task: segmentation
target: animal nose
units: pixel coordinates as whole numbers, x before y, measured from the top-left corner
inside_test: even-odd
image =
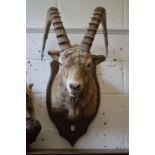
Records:
[[[80,84],[71,84],[69,85],[72,90],[79,90],[80,88]]]

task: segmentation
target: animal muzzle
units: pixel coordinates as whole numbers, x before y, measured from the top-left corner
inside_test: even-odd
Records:
[[[69,95],[73,97],[77,97],[79,95],[81,91],[81,84],[79,83],[69,83]]]
[[[80,88],[80,84],[72,84],[72,83],[69,85],[71,90],[76,91],[78,91]]]

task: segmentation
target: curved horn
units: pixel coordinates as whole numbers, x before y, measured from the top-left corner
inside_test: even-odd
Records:
[[[52,22],[54,29],[54,30],[56,34],[57,40],[58,38],[58,43],[60,47],[61,50],[64,50],[71,47],[70,42],[68,38],[62,22],[57,8],[56,7],[52,7],[48,9],[46,19],[45,31],[44,32],[43,39],[42,50],[41,59],[43,58],[43,54],[45,47],[46,41],[48,37],[48,35],[50,28]]]
[[[89,52],[93,42],[94,38],[99,26],[100,22],[102,23],[102,27],[104,31],[104,36],[106,51],[106,57],[108,54],[108,41],[107,32],[106,17],[106,12],[104,8],[102,7],[97,7],[94,11],[94,12],[86,32],[82,41],[80,45],[80,50],[82,51]]]

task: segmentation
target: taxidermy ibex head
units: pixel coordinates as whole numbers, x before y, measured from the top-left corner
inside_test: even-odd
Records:
[[[47,13],[47,18],[45,30],[44,35],[42,50],[42,57],[43,59],[43,54],[47,37],[48,37],[49,30],[52,22],[60,48],[60,51],[50,51],[49,54],[53,59],[59,61],[59,70],[54,80],[52,87],[51,95],[52,111],[54,113],[61,113],[65,111],[67,118],[74,120],[83,117],[88,117],[93,116],[97,109],[97,94],[95,80],[93,74],[93,67],[105,60],[107,56],[108,52],[108,40],[107,36],[106,15],[106,10],[102,7],[97,7],[94,12],[86,32],[84,36],[82,41],[79,46],[72,46],[68,38],[62,22],[57,8],[51,7]],[[99,26],[101,21],[104,32],[104,34],[106,53],[106,57],[102,55],[92,55],[90,51],[94,38]]]

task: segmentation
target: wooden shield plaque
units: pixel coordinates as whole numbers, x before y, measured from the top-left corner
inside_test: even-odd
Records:
[[[57,128],[59,132],[59,134],[68,140],[72,146],[73,146],[78,139],[79,138],[84,134],[85,134],[87,130],[89,125],[94,118],[98,110],[100,102],[100,92],[99,85],[96,74],[96,66],[95,64],[92,68],[92,71],[95,81],[97,89],[97,108],[96,112],[92,117],[86,118],[81,118],[77,120],[70,120],[65,117],[64,118],[64,114],[56,114],[52,113],[51,93],[51,90],[52,86],[55,76],[57,73],[59,69],[59,64],[56,60],[52,61],[50,65],[51,67],[51,73],[48,85],[47,86],[46,99],[47,109],[50,117],[52,121],[53,121]]]

